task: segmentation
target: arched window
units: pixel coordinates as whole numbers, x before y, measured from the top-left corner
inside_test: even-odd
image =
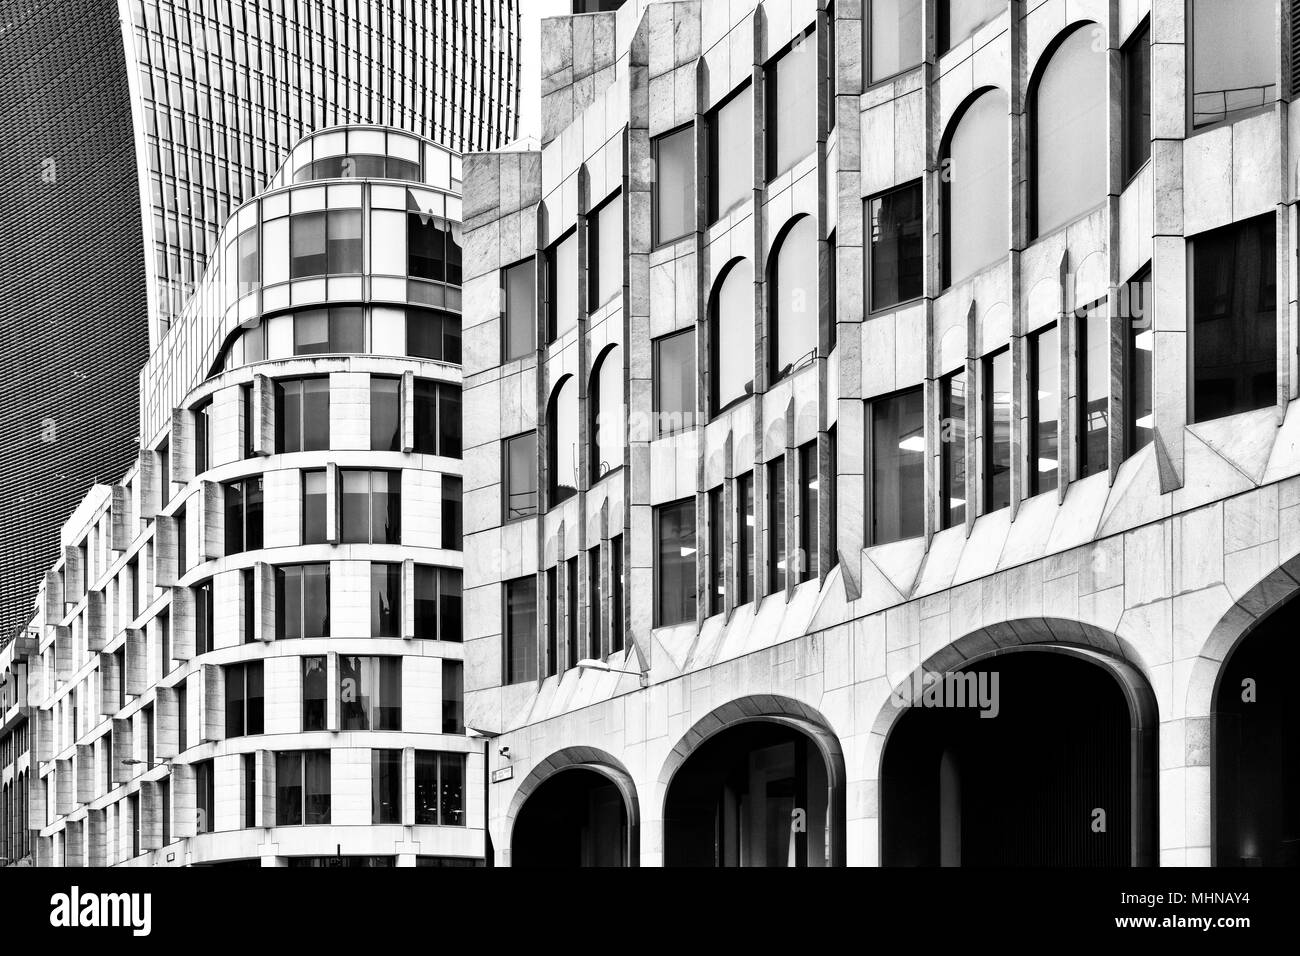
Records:
[[[956,117],[947,134],[942,172],[944,283],[946,287],[969,276],[1007,254],[1009,247],[1009,100],[1001,89],[991,88],[976,95]]]
[[[576,378],[570,375],[563,378],[552,394],[547,415],[548,490],[547,508],[553,507],[570,497],[577,491],[578,449],[578,390]]]
[[[714,414],[753,392],[755,343],[753,269],[752,262],[747,259],[739,259],[727,266],[714,288],[710,313],[711,334],[710,349],[711,410]]]
[[[1099,48],[1093,41],[1096,23],[1081,24],[1063,39],[1049,57],[1031,90],[1032,145],[1034,160],[1032,180],[1033,198],[1033,234],[1043,235],[1068,222],[1104,200],[1107,188],[1108,147],[1107,126],[1107,86],[1108,54],[1104,45]]]
[[[819,324],[818,303],[818,254],[816,230],[813,217],[804,215],[795,221],[778,241],[773,251],[773,264],[771,268],[770,317],[771,342],[769,348],[773,382],[782,377],[809,358],[817,349]]]
[[[621,466],[623,462],[622,448],[625,429],[625,409],[623,399],[623,366],[620,346],[612,345],[607,348],[597,360],[588,393],[591,419],[590,437],[587,445],[591,450],[591,481],[597,480],[605,474]]]

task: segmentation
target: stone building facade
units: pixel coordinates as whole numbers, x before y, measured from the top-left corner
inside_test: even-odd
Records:
[[[1300,487],[1291,50],[1291,3],[1176,0],[633,2],[616,11],[544,21],[542,150],[466,158],[466,676],[468,723],[494,737],[488,824],[498,861],[673,865],[1078,864],[1245,865],[1296,862],[1296,793],[1284,766],[1297,734],[1285,673],[1296,652],[1284,641],[1300,576]]]

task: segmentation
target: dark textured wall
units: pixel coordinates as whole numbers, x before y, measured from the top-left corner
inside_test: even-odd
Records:
[[[148,328],[138,186],[126,68],[116,1],[53,2],[0,0],[0,215],[0,643],[25,621],[43,571],[58,558],[59,529],[93,483],[116,481],[136,456],[138,372],[146,357]]]

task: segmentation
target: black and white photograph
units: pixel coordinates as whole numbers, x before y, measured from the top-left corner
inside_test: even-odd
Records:
[[[0,936],[116,946],[247,945],[245,917],[268,946],[367,943],[450,927],[471,946],[509,945],[528,923],[561,919],[583,941],[646,926],[645,913],[717,911],[758,937],[843,897],[821,920],[828,930],[864,914],[914,939],[971,938],[951,900],[979,918],[983,939],[1238,940],[1287,931],[1300,857],[1300,195],[1300,3],[1295,0],[0,0]],[[849,869],[840,875],[701,880],[706,868]]]

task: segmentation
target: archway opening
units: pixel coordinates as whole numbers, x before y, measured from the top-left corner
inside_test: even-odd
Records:
[[[1300,665],[1300,644],[1294,637],[1300,605],[1292,599],[1274,611],[1239,643],[1224,664],[1216,691],[1214,711],[1214,768],[1215,864],[1222,866],[1300,866],[1300,694],[1294,689],[1292,677]]]
[[[576,766],[559,771],[541,784],[525,801],[515,821],[512,840],[511,865],[517,867],[620,867],[629,865],[629,821],[623,795],[613,781],[603,773],[587,767]]]
[[[666,797],[664,823],[664,857],[666,866],[819,867],[830,865],[832,851],[830,774],[820,749],[808,735],[786,724],[761,720],[738,724],[709,738],[688,757],[673,776]]]
[[[886,866],[1121,866],[1152,861],[1154,833],[1154,721],[1137,713],[1116,676],[1094,660],[1070,653],[1025,651],[998,656],[937,677],[930,691],[899,716],[887,741],[882,763],[882,860]]]

